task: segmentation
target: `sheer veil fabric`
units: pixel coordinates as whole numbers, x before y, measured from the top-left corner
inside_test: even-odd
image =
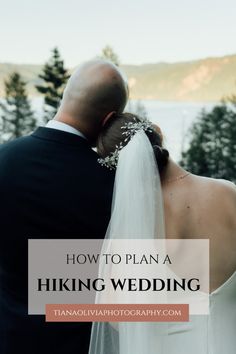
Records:
[[[164,216],[161,185],[159,172],[151,143],[143,130],[139,130],[126,146],[121,150],[117,167],[114,187],[111,218],[107,232],[105,237],[106,241],[102,253],[109,253],[109,240],[120,239],[153,239],[165,237]],[[134,322],[106,323],[101,322],[99,323],[93,323],[91,337],[89,354],[141,354],[145,353],[154,354],[163,354],[166,334],[166,325],[162,323]],[[104,277],[110,271],[108,265],[100,264],[99,273],[99,277]],[[100,303],[105,301],[101,301],[99,292],[95,303]]]

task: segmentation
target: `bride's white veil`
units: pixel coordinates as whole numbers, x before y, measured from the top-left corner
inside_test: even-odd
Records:
[[[139,130],[132,138],[129,142],[120,152],[116,173],[113,197],[111,218],[105,239],[109,240],[116,239],[153,239],[165,237],[164,219],[161,184],[159,173],[154,153],[153,148],[144,130]],[[165,334],[165,326],[163,323],[133,322],[107,323],[102,322],[98,323],[93,323],[91,337],[89,354],[142,354],[146,353],[151,354],[163,353],[164,340]],[[110,270],[102,263],[99,270],[99,276],[103,277],[105,273]],[[96,303],[100,302],[99,296],[103,296],[98,293]],[[103,249],[103,254],[107,251]]]

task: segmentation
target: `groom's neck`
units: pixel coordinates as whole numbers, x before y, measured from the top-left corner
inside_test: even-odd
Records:
[[[68,125],[72,127],[77,130],[85,136],[92,145],[95,140],[96,140],[96,136],[97,134],[95,133],[96,129],[92,132],[90,127],[87,126],[83,121],[78,118],[75,119],[69,115],[65,113],[61,113],[59,111],[53,119],[54,120]]]

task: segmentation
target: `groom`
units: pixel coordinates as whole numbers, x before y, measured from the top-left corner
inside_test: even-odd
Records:
[[[27,293],[28,289],[27,278],[27,244],[29,238],[103,238],[109,221],[114,177],[113,173],[97,163],[98,155],[91,149],[104,123],[116,112],[122,112],[127,102],[127,85],[117,67],[105,61],[95,60],[82,65],[70,78],[64,93],[61,105],[55,117],[44,127],[38,128],[32,135],[15,140],[0,147],[0,354],[13,354],[21,352],[25,354],[76,354],[87,354],[90,336],[90,323],[46,323],[44,316],[27,316]]]

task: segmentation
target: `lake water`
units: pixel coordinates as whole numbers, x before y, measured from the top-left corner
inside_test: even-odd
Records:
[[[181,151],[188,145],[188,130],[203,108],[208,111],[212,109],[216,103],[176,102],[165,102],[150,100],[144,100],[140,103],[145,107],[148,116],[150,120],[159,125],[163,132],[165,140],[165,145],[174,159],[178,161],[181,155]],[[36,98],[32,100],[32,106],[40,120],[43,112],[42,110],[43,102],[42,98]],[[132,101],[130,106],[134,109],[137,104],[137,101]]]
[[[206,103],[172,102],[166,102],[152,101],[141,101],[145,105],[148,116],[153,122],[159,125],[163,133],[164,137],[164,143],[173,158],[178,161],[181,155],[181,151],[188,145],[189,129],[198,116],[202,109],[209,111],[217,104],[215,103]]]

